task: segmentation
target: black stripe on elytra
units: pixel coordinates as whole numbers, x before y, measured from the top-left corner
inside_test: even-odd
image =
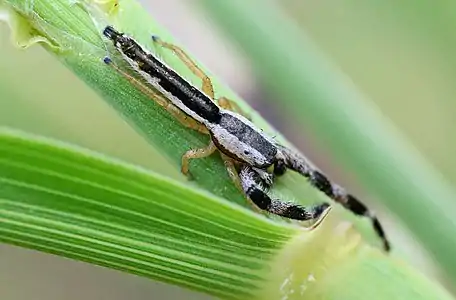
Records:
[[[220,108],[207,96],[180,76],[173,70],[168,67],[152,55],[143,50],[143,48],[131,38],[121,34],[117,38],[117,43],[121,43],[121,49],[124,55],[125,55],[137,63],[140,70],[143,71],[152,77],[157,78],[161,87],[172,95],[177,98],[188,108],[202,118],[213,123],[217,123],[220,118]]]
[[[139,64],[139,68],[150,75],[159,79],[159,85],[168,92],[177,98],[192,111],[204,119],[212,123],[217,123],[220,119],[220,108],[209,97],[205,95],[198,89],[180,76],[175,72],[156,59],[156,58],[149,54],[143,58],[143,63]]]

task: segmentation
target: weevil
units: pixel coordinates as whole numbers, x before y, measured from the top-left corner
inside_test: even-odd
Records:
[[[251,201],[260,209],[286,218],[298,220],[317,220],[329,207],[329,203],[323,203],[313,206],[305,206],[270,198],[268,191],[273,185],[276,177],[282,175],[289,169],[297,172],[307,178],[310,184],[356,215],[370,218],[375,231],[381,239],[385,250],[390,251],[390,244],[378,219],[365,205],[338,185],[332,182],[300,153],[276,142],[254,125],[236,103],[224,97],[215,100],[213,87],[210,79],[180,47],[162,41],[156,36],[151,37],[157,45],[172,51],[202,82],[201,90],[184,78],[129,36],[116,30],[111,26],[107,26],[102,33],[110,40],[123,58],[153,89],[144,84],[115,65],[109,57],[105,57],[104,62],[112,67],[168,111],[184,125],[205,134],[210,134],[210,142],[205,148],[189,150],[182,157],[182,173],[189,176],[189,160],[207,157],[217,151],[221,153],[230,176],[234,182]]]

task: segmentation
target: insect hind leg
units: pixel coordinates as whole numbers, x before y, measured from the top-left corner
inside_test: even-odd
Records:
[[[171,50],[190,70],[190,71],[202,81],[202,91],[214,101],[216,100],[215,98],[213,85],[211,80],[209,76],[195,63],[183,49],[173,44],[166,42],[162,41],[158,36],[152,36],[152,40],[157,44],[162,47]],[[217,103],[223,108],[228,110],[233,111],[242,115],[249,119],[251,118],[241,109],[239,105],[232,100],[225,97],[221,97],[217,99]]]

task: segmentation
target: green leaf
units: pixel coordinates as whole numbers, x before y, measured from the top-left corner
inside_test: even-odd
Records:
[[[6,129],[0,129],[0,241],[36,249],[121,270],[187,287],[225,298],[239,298],[251,295],[261,286],[267,265],[279,248],[297,232],[295,227],[280,225],[247,210],[211,195],[144,170],[80,148]]]
[[[341,233],[340,221],[335,214],[312,232],[297,227],[274,223],[215,197],[175,183],[145,171],[90,152],[53,142],[5,130],[0,133],[0,210],[1,216],[0,237],[2,241],[94,263],[185,286],[224,298],[254,298],[270,286],[272,291],[262,298],[292,297],[305,299],[309,295],[317,295],[322,299],[332,299],[346,288],[350,287],[341,299],[352,299],[358,282],[366,288],[381,280],[385,289],[376,294],[377,299],[392,298],[397,288],[412,298],[417,289],[421,299],[450,298],[442,289],[420,275],[365,244],[356,232]],[[46,41],[45,47],[99,93],[114,108],[148,141],[165,153],[178,168],[181,156],[186,150],[207,144],[207,138],[184,128],[146,96],[135,89],[124,79],[100,61],[107,52],[100,32],[106,21],[133,35],[142,43],[150,46],[151,32],[172,43],[172,38],[162,29],[133,1],[120,1],[120,9],[116,9],[112,1],[105,1],[103,8],[109,12],[107,17],[88,12],[88,5],[62,0],[37,0],[33,1],[3,0],[13,10],[30,34],[29,42]],[[197,184],[215,194],[244,205],[246,201],[229,180],[221,160],[217,157],[196,161],[191,167]],[[310,201],[301,193],[303,178],[287,175],[282,182],[292,189],[298,201]],[[302,288],[303,278],[318,271],[322,278],[305,294],[295,293],[296,288]],[[165,54],[166,62],[187,78],[194,80],[186,67],[174,57]],[[216,93],[236,99],[230,91],[215,80]],[[252,111],[254,122],[269,131],[270,127]],[[372,268],[355,271],[366,262],[374,262]],[[290,283],[291,289],[282,289],[283,283]],[[396,279],[393,286],[387,283],[390,278]],[[389,277],[393,272],[402,275]],[[379,261],[385,265],[377,269]],[[305,243],[295,243],[296,238]]]
[[[364,243],[350,223],[341,221],[336,214],[331,214],[314,230],[303,230],[298,227],[277,223],[204,192],[162,177],[142,169],[90,151],[56,141],[0,127],[0,241],[88,262],[183,286],[226,299],[364,299],[453,299],[443,289],[414,270]]]

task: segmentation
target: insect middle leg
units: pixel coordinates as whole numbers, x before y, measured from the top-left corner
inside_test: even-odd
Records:
[[[189,177],[191,177],[191,175],[189,171],[189,163],[191,159],[195,159],[207,157],[211,155],[216,151],[219,150],[211,140],[209,144],[205,148],[195,149],[188,150],[182,157],[181,172],[185,175]]]
[[[202,69],[193,61],[183,49],[178,46],[162,41],[158,36],[152,36],[153,41],[162,47],[171,50],[190,70],[197,77],[202,80],[202,91],[213,100],[215,101],[214,89],[210,77],[206,75]],[[240,107],[236,102],[225,97],[220,97],[217,102],[222,108],[233,111],[242,115],[248,118],[248,116]]]

